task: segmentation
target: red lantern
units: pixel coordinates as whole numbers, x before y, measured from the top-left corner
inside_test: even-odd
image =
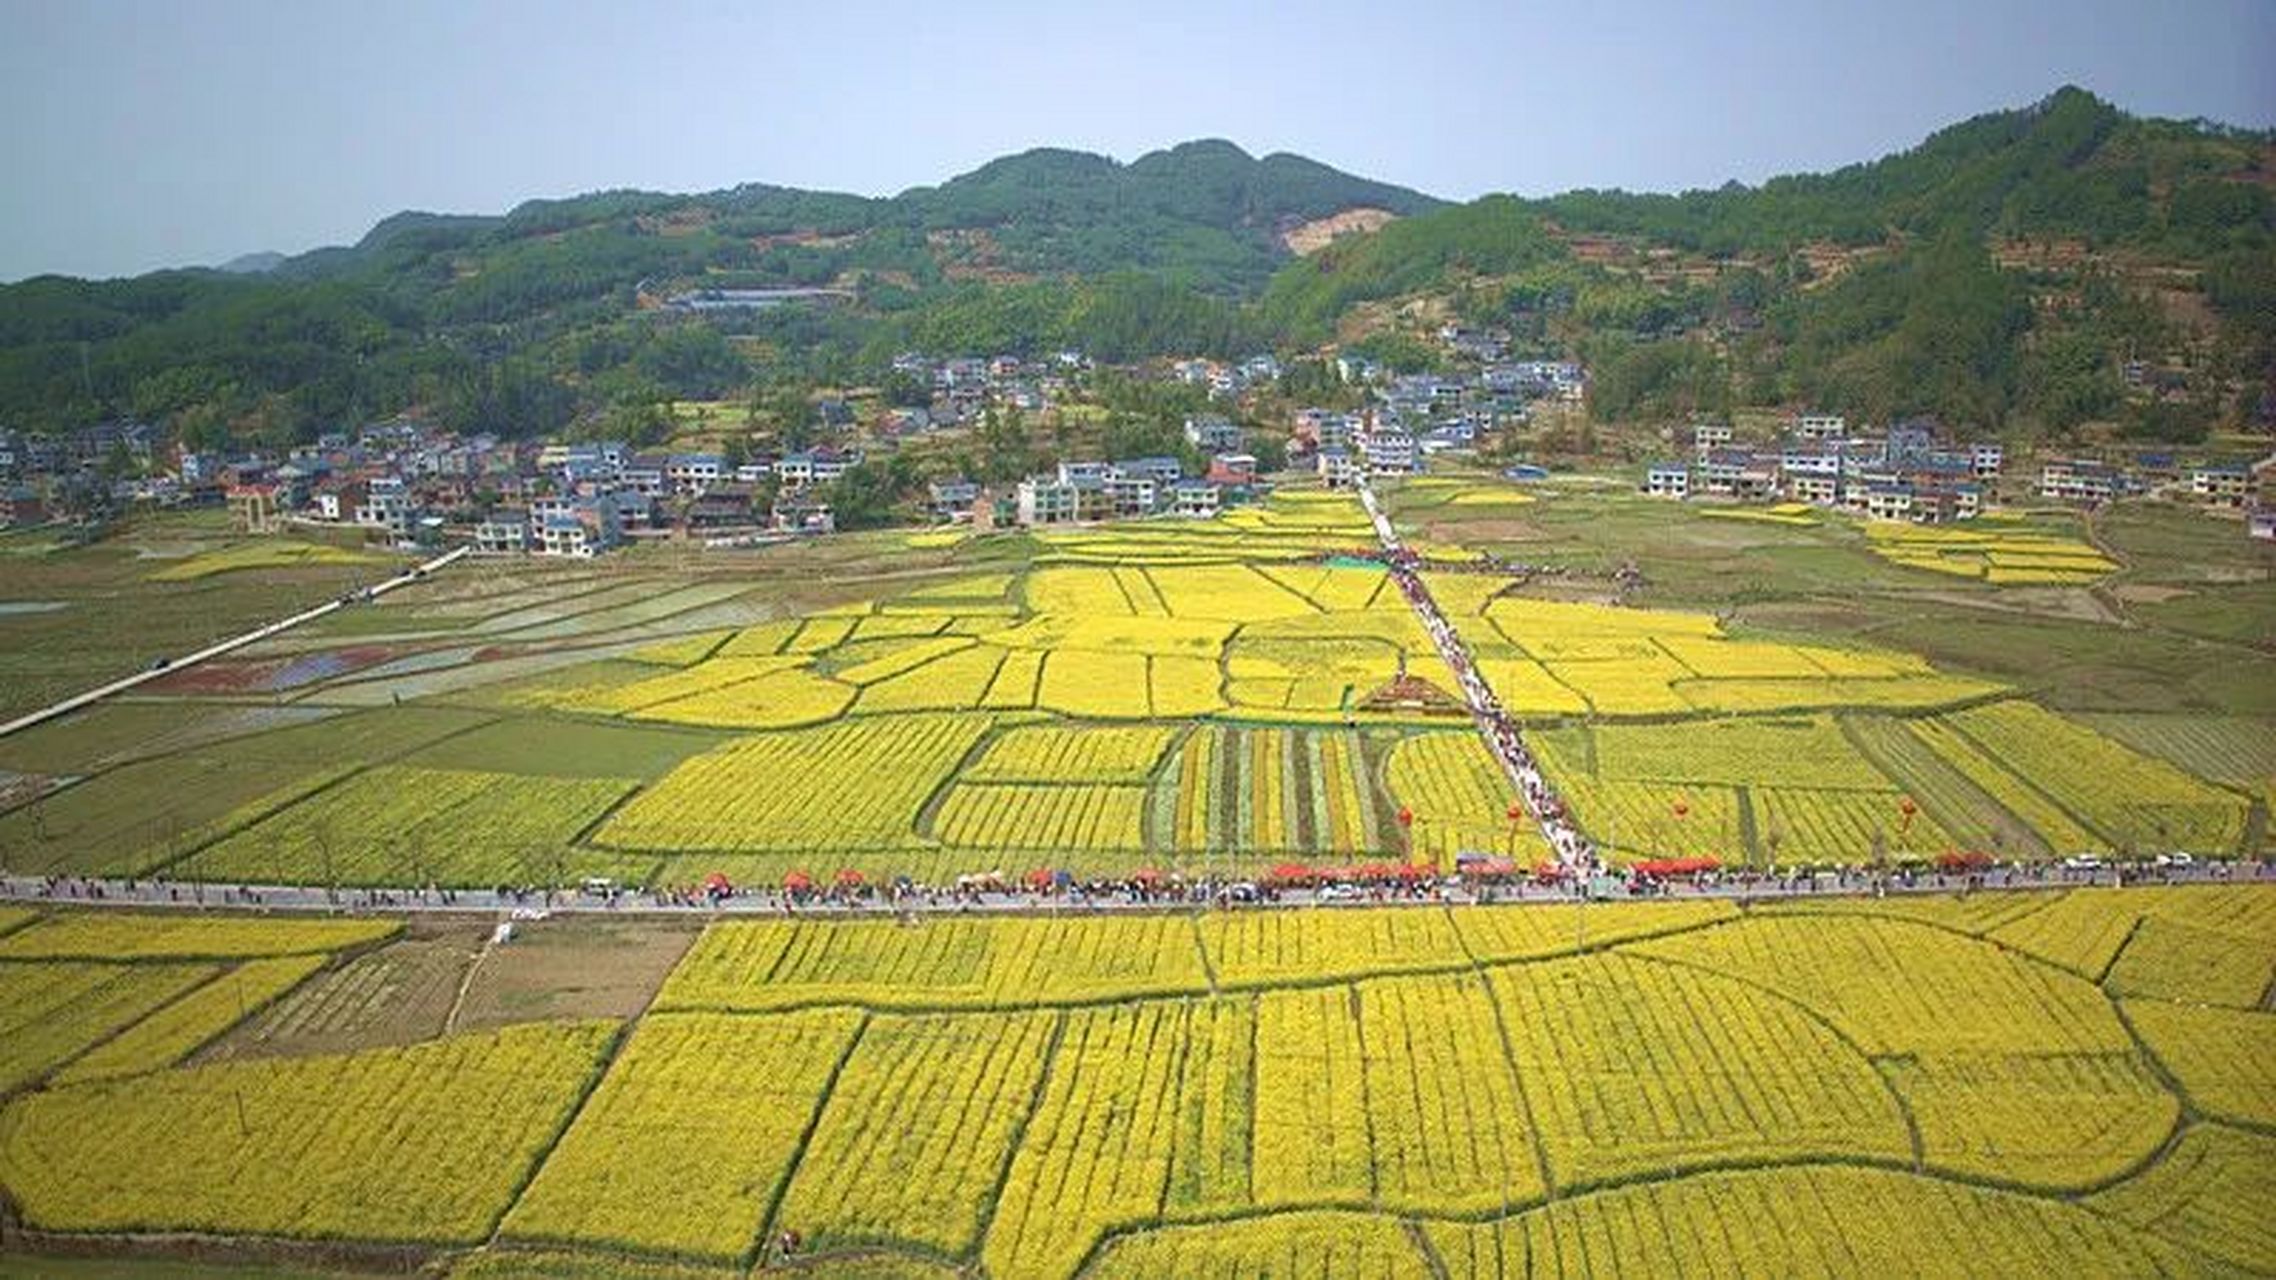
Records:
[[[1673,804],[1673,813],[1679,819],[1688,815],[1689,807],[1686,802],[1679,800]]]
[[[1410,808],[1402,807],[1397,814],[1397,821],[1403,827],[1411,827],[1414,817]]]
[[[1917,811],[1917,806],[1911,797],[1907,796],[1901,799],[1899,807],[1902,813],[1908,817],[1914,815]]]
[[[1515,823],[1521,821],[1524,816],[1524,810],[1521,805],[1513,803],[1507,807],[1506,816],[1510,822]]]

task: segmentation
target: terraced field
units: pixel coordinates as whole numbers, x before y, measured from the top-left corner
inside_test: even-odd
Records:
[[[917,923],[772,920],[713,924],[638,1018],[535,1021],[348,1052],[287,1052],[182,1066],[195,1047],[403,946],[386,925],[203,918],[23,912],[0,922],[7,1079],[0,1087],[0,1184],[30,1228],[71,1233],[79,1250],[147,1231],[380,1246],[455,1274],[719,1275],[768,1261],[786,1231],[824,1274],[1025,1276],[1303,1273],[1426,1276],[1629,1273],[1702,1261],[1735,1272],[2259,1272],[2276,1262],[2263,1204],[2276,1188],[2267,1130],[2276,1120],[2276,885],[1823,899],[1740,910],[1725,902],[1390,908],[1064,918],[936,916]],[[1039,757],[1109,771],[1144,751],[1101,745]],[[2087,954],[2064,949],[2071,938],[2114,938]]]

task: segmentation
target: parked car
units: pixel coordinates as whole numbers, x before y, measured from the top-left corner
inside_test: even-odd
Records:
[[[2068,870],[2098,871],[2104,867],[2103,861],[2097,854],[2082,853],[2066,857],[2062,865]]]
[[[2189,868],[2195,866],[2195,860],[2191,854],[2181,851],[2157,854],[2153,865],[2165,868]]]

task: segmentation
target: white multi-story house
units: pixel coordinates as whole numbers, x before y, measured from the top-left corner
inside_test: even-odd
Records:
[[[1401,429],[1380,427],[1367,433],[1362,446],[1363,454],[1368,472],[1373,475],[1396,475],[1413,473],[1416,460],[1416,444],[1413,436]]]
[[[1690,493],[1690,467],[1678,464],[1656,464],[1648,469],[1644,491],[1651,496],[1678,499],[1687,499]]]
[[[2039,490],[2042,498],[2061,501],[2086,502],[2108,501],[2117,491],[2117,475],[2106,464],[2084,459],[2048,461],[2042,467]]]
[[[1323,446],[1317,455],[1315,464],[1317,473],[1325,486],[1332,489],[1343,489],[1355,486],[1362,477],[1362,469],[1347,448],[1339,446]]]
[[[531,544],[531,526],[528,511],[512,508],[501,508],[493,511],[474,527],[474,549],[477,554],[517,554],[527,552]]]
[[[716,454],[697,453],[669,455],[665,464],[665,476],[674,492],[685,495],[699,494],[722,481],[729,472],[724,456]]]
[[[1172,508],[1177,516],[1193,518],[1212,517],[1219,513],[1221,502],[1220,487],[1207,481],[1187,480],[1176,484],[1172,491]]]
[[[1841,484],[1838,472],[1832,475],[1790,472],[1783,478],[1786,494],[1795,500],[1820,505],[1834,505],[1839,501]]]
[[[1074,483],[1053,477],[1031,477],[1020,482],[1016,489],[1017,521],[1024,526],[1050,525],[1071,522],[1077,518],[1079,507],[1079,491]]]
[[[1969,456],[1972,473],[1977,479],[1990,481],[1997,479],[2004,465],[2004,446],[1997,442],[1974,442],[1969,445]]]
[[[2250,472],[2242,464],[2208,463],[2191,468],[2190,493],[2195,499],[2216,506],[2239,508],[2245,505],[2251,491]]]
[[[1802,441],[1815,442],[1840,441],[1847,433],[1846,421],[1842,415],[1824,414],[1804,414],[1797,419],[1793,434]]]
[[[408,537],[413,513],[412,499],[400,477],[383,477],[372,480],[367,487],[364,499],[355,509],[355,523],[361,526],[385,531],[393,539]]]
[[[1700,423],[1692,425],[1691,432],[1693,446],[1696,451],[1703,454],[1730,446],[1734,438],[1732,426],[1722,423]]]

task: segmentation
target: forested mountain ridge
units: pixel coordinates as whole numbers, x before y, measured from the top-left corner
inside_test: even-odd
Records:
[[[1226,141],[1190,142],[1125,164],[1075,151],[1034,149],[887,199],[754,185],[692,196],[622,190],[526,203],[501,216],[396,214],[353,245],[301,254],[252,275],[193,269],[97,283],[47,276],[0,289],[0,425],[45,430],[118,414],[167,419],[198,437],[290,439],[345,420],[416,407],[461,427],[539,433],[679,399],[743,395],[756,383],[867,376],[904,345],[947,353],[1078,345],[1109,359],[1358,345],[1406,365],[1432,358],[1422,319],[1452,318],[1509,329],[1523,346],[1589,361],[1597,416],[1616,420],[1805,400],[1861,414],[1933,411],[1999,428],[2063,431],[2125,410],[2122,365],[2154,367],[2167,382],[2135,426],[2149,434],[2256,416],[2276,345],[2276,144],[2267,133],[2135,118],[2073,88],[2033,105],[1960,123],[1899,154],[1830,172],[1668,196],[1582,190],[1536,201],[1498,195],[1456,206],[1286,154],[1253,158]],[[849,304],[689,317],[659,305],[687,288],[831,286],[852,295]],[[1291,227],[1360,208],[1404,216],[1299,260],[1281,239]]]
[[[1439,304],[1425,313],[1511,328],[1524,341],[1583,357],[1593,370],[1592,408],[1600,419],[1661,418],[1777,403],[1819,405],[1868,419],[1922,411],[1984,427],[2062,433],[2097,420],[2157,439],[2198,436],[2217,422],[2266,421],[2276,359],[2276,134],[2132,117],[2080,90],[2068,87],[2027,108],[1987,114],[1940,131],[1908,151],[1831,172],[1673,195],[1584,190],[1535,201],[1492,198],[1414,218],[1281,269],[1262,301],[1271,329],[1297,342],[1361,341],[1412,359],[1413,336],[1381,322],[1385,299]]]

